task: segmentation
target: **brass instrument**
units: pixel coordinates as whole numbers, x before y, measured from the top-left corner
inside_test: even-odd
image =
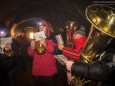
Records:
[[[86,44],[85,45],[83,49],[82,50],[81,54],[80,59],[79,61],[85,63],[89,63],[95,61],[96,61],[97,58],[96,57],[102,53],[102,52],[105,48],[110,42],[114,37],[115,39],[115,9],[108,6],[100,5],[92,5],[88,7],[87,6],[85,13],[86,11],[86,16],[88,20],[92,25],[91,24],[91,29],[87,38]],[[92,80],[88,80],[83,77],[82,78],[78,76],[77,79],[76,86],[83,86],[87,83],[88,84],[89,82],[89,85],[87,86],[97,86],[95,85],[90,85],[94,82]]]
[[[4,54],[9,58],[13,56],[14,56],[14,51],[10,49],[6,49],[2,47],[0,47],[0,51],[3,55]]]
[[[73,36],[75,31],[78,27],[77,23],[73,21],[68,21],[66,24],[65,29],[66,27],[67,40],[66,44],[68,48],[69,47],[74,47],[73,40]]]
[[[14,56],[14,51],[10,49],[6,50],[4,48],[4,54],[10,58],[10,57]]]
[[[66,46],[69,47],[74,48],[75,46],[74,41],[73,43],[74,39],[73,40],[74,36],[73,38],[76,28],[77,30],[79,26],[75,21],[68,21],[65,26],[66,30],[67,39],[66,40]],[[75,80],[75,76],[71,76],[71,79],[73,80],[69,81],[68,79],[68,86],[73,86],[74,82],[77,82]],[[67,57],[68,60],[71,61],[75,61],[72,59]],[[72,73],[69,71],[67,71],[67,75],[70,74]]]
[[[44,54],[45,53],[45,49],[43,45],[39,43],[41,42],[37,41],[36,43],[37,47],[36,52],[39,54]]]
[[[5,45],[1,45],[0,47],[0,51],[3,55],[4,54],[9,58],[13,56],[14,56],[14,51],[11,49],[5,48]]]

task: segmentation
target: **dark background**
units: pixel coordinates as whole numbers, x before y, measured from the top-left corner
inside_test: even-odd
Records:
[[[26,19],[31,18],[39,18],[39,17],[44,19],[48,21],[54,28],[53,28],[55,32],[59,33],[59,28],[63,28],[66,21],[69,20],[75,20],[77,23],[86,27],[86,31],[88,35],[88,33],[91,25],[89,22],[86,18],[85,13],[86,8],[90,5],[96,4],[100,4],[107,5],[113,7],[115,7],[115,1],[113,0],[0,0],[0,26],[6,25],[5,26],[9,31],[15,22],[16,23],[17,23]]]
[[[48,21],[54,28],[53,27],[54,32],[60,33],[59,28],[64,28],[64,25],[66,21],[70,20],[74,20],[79,24],[85,26],[86,28],[87,35],[88,35],[90,28],[91,24],[89,22],[86,18],[85,13],[86,8],[90,5],[97,4],[102,4],[107,5],[113,7],[115,7],[115,0],[0,0],[0,28],[4,27],[10,32],[11,27],[15,24],[26,19],[31,18],[42,18]],[[32,86],[31,77],[31,71],[26,72],[26,73],[20,72],[22,71],[17,71],[16,74],[16,82],[15,80],[16,86]],[[113,46],[111,47],[115,48],[115,37],[114,39],[109,46]],[[62,79],[63,79],[60,74],[59,79],[61,79],[63,84],[64,83]],[[61,71],[63,71],[63,68],[59,67]],[[58,85],[58,84],[55,86],[65,86],[63,85]],[[63,76],[65,74],[61,73],[59,73]],[[58,66],[60,66],[59,64]],[[18,79],[17,77],[18,75]]]

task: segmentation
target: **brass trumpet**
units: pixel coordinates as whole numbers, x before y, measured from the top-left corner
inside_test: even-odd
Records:
[[[14,51],[11,49],[7,49],[0,47],[0,51],[1,53],[6,55],[6,56],[10,58],[10,57],[14,56]]]
[[[10,57],[14,56],[14,51],[11,49],[5,48],[4,44],[3,46],[0,47],[0,51],[1,53],[6,55],[6,56],[10,58]]]
[[[10,49],[6,50],[8,49],[4,49],[4,51],[3,51],[5,55],[9,57],[9,58],[13,56],[14,56],[14,51]]]
[[[43,45],[39,43],[41,42],[37,41],[36,44],[36,48],[37,46],[36,52],[39,54],[44,54],[45,53],[45,49]]]

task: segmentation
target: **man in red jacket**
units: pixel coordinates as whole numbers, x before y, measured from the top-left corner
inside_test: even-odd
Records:
[[[80,53],[86,41],[86,36],[85,29],[82,25],[80,28],[75,31],[74,36],[74,42],[75,48],[73,48],[67,47],[62,44],[58,44],[59,51],[60,50],[62,50],[62,53],[63,55],[69,57],[67,58],[71,58],[75,60],[78,60],[79,58]]]
[[[60,50],[62,50],[62,54],[65,56],[74,60],[78,60],[79,59],[80,53],[86,41],[86,37],[85,28],[82,26],[74,32],[73,36],[74,42],[73,40],[75,48],[71,47],[73,48],[70,47],[67,47],[62,44],[58,44],[59,51]],[[71,73],[69,72],[67,72],[67,77],[69,81],[70,82],[72,78],[71,75]]]

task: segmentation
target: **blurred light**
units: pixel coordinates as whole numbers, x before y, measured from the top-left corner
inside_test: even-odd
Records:
[[[4,34],[4,31],[1,31],[0,33],[3,34]]]
[[[42,22],[38,22],[38,26],[45,26]]]
[[[30,39],[34,39],[34,33],[32,32],[30,32]]]
[[[5,37],[6,35],[7,34],[3,31],[0,31],[0,37]]]

